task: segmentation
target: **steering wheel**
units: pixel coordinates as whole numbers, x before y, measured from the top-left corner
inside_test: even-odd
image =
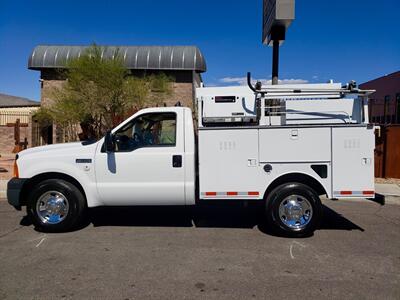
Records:
[[[130,138],[126,135],[117,135],[116,138],[116,142],[119,143],[126,143],[129,139]]]
[[[129,141],[129,137],[125,135],[117,135],[115,141],[117,145],[119,150],[126,150],[128,141]]]

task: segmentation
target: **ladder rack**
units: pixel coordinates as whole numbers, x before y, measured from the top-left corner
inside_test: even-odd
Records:
[[[262,88],[261,83],[257,81],[256,86],[252,86],[251,79],[251,74],[249,71],[247,74],[247,83],[249,87],[253,92],[257,93],[262,94],[262,96],[268,95],[272,95],[281,97],[296,96],[319,96],[329,98],[329,96],[334,96],[342,98],[346,95],[353,94],[366,97],[375,92],[375,90],[362,90],[357,88],[355,82],[351,82],[344,87],[339,89],[310,89],[306,88],[298,89],[288,88],[284,88],[281,86],[270,86],[267,88]]]
[[[252,126],[256,125],[265,126],[307,125],[346,124],[359,124],[368,123],[368,96],[374,92],[373,90],[362,90],[357,88],[354,81],[343,87],[340,83],[311,84],[276,85],[263,87],[258,82],[254,87],[251,83],[251,76],[249,72],[247,76],[248,86],[197,88],[196,92],[198,101],[199,126],[217,127],[236,126]]]

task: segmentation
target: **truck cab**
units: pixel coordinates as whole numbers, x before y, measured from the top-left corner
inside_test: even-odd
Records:
[[[155,108],[142,110],[116,128],[111,132],[113,141],[113,147],[108,151],[101,141],[97,147],[94,163],[98,200],[103,205],[185,205],[194,203],[195,195],[194,157],[195,153],[194,133],[191,109],[180,107],[172,107],[170,108]]]

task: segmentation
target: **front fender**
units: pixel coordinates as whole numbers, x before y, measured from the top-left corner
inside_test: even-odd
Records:
[[[38,164],[40,163],[28,162],[31,160],[25,160],[22,162],[18,162],[18,166],[20,171],[20,178],[32,179],[52,173],[56,178],[58,173],[59,174],[68,176],[73,178],[81,185],[86,197],[88,207],[100,206],[102,203],[98,195],[96,186],[94,164],[92,163],[82,164],[74,162],[73,164],[68,162],[57,160],[51,160]]]

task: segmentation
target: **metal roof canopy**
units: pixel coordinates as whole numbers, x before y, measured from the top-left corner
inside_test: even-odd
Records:
[[[102,50],[102,54],[103,58],[113,58],[117,52],[121,55],[125,66],[129,69],[148,70],[191,70],[200,73],[206,71],[206,62],[200,50],[195,46],[99,46]],[[79,57],[85,53],[85,50],[90,46],[54,46],[38,45],[33,51],[29,58],[28,64],[28,68],[34,70],[39,70],[51,68],[65,68],[66,63],[73,58]]]
[[[295,0],[263,0],[263,31],[262,42],[265,44],[271,44],[271,41],[278,40],[282,43],[285,39],[285,34],[287,29],[295,18]]]

